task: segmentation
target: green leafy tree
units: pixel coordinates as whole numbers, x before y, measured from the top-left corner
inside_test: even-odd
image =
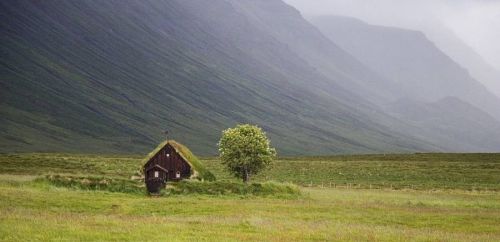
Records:
[[[224,131],[218,145],[221,162],[225,165],[228,171],[237,177],[241,179],[246,183],[250,180],[250,177],[258,173],[265,168],[270,165],[273,159],[276,155],[275,149],[270,146],[270,141],[260,127],[252,125],[246,124],[244,125],[239,125],[234,128],[230,128]]]

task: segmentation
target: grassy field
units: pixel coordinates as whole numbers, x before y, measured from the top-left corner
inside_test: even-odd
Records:
[[[267,180],[274,180],[284,182],[290,182],[306,186],[345,186],[365,188],[387,188],[402,189],[406,188],[427,190],[432,189],[458,189],[475,190],[479,189],[500,190],[500,154],[409,154],[395,155],[367,155],[293,158],[282,158],[275,162],[273,168],[264,172],[255,178],[260,181]],[[204,160],[209,168],[222,178],[230,178],[224,172],[218,161],[213,159]]]
[[[399,241],[403,240],[426,241],[500,241],[500,154],[438,154],[346,156],[278,159],[272,169],[256,177],[257,181],[274,180],[304,184],[301,197],[285,199],[273,197],[245,196],[173,195],[157,198],[148,197],[142,194],[86,190],[56,186],[35,180],[41,175],[52,174],[79,176],[97,176],[120,179],[128,178],[134,174],[142,157],[54,154],[9,154],[0,156],[0,241],[38,240],[120,240],[144,241],[161,240],[182,241],[289,241],[293,240],[366,241]],[[203,159],[204,163],[213,171],[220,180],[231,180],[215,159]]]

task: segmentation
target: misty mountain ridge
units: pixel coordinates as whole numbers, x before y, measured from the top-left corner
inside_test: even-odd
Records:
[[[454,102],[446,102],[448,92],[423,101],[419,95],[427,96],[425,87],[423,93],[411,92],[415,79],[394,79],[390,67],[380,71],[325,35],[302,17],[298,11],[279,0],[214,0],[84,1],[23,1],[1,1],[1,72],[0,135],[1,151],[45,151],[145,153],[163,138],[162,131],[167,128],[173,137],[188,145],[198,154],[214,156],[221,131],[238,123],[252,123],[262,126],[268,133],[281,155],[314,155],[348,153],[499,150],[493,146],[498,141],[488,127],[496,127],[495,120],[487,113],[468,105],[467,95],[462,95]],[[405,111],[411,107],[423,115],[437,115],[439,110],[448,111],[467,106],[463,111],[481,118],[473,126],[482,130],[456,140],[458,130],[469,125],[470,119],[446,125],[447,117],[439,117],[444,126],[412,117]],[[402,91],[408,92],[412,100],[405,109],[398,106]],[[456,77],[468,85],[470,81],[459,71]],[[440,83],[452,89],[454,83],[447,80]],[[450,70],[456,70],[454,65],[449,65]],[[464,90],[462,84],[456,92]]]
[[[401,92],[399,97],[387,106],[386,111],[412,125],[416,128],[411,131],[416,136],[422,135],[432,142],[454,144],[455,149],[489,151],[498,149],[500,137],[498,115],[500,104],[498,98],[469,76],[468,72],[443,53],[420,32],[398,28],[370,25],[355,18],[337,16],[314,17],[311,21],[336,43],[363,62],[373,70],[377,71],[387,78],[393,79]],[[454,142],[458,140],[475,140],[468,144]]]
[[[500,120],[500,98],[493,94],[480,83],[472,78],[467,70],[458,64],[440,50],[421,32],[398,28],[370,25],[359,20],[347,17],[335,16],[324,16],[310,19],[311,21],[336,43],[369,67],[394,81],[401,91],[399,98],[408,97],[423,101],[435,101],[450,96],[457,97],[474,105],[484,110]]]
[[[429,39],[433,41],[441,50],[462,66],[467,69],[473,78],[483,83],[493,93],[498,97],[500,97],[500,67],[495,68],[494,66],[484,60],[482,56],[475,52],[472,47],[469,46],[463,41],[451,30],[442,24],[434,23],[431,28],[422,25],[422,29],[424,29]]]

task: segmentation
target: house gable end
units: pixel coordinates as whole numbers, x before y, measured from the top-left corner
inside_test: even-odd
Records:
[[[190,164],[173,146],[166,142],[162,147],[158,147],[156,153],[151,155],[149,159],[144,166],[145,173],[150,170],[157,166],[163,168],[167,174],[167,180],[172,181],[177,181],[183,179],[187,179],[191,177],[193,170]]]

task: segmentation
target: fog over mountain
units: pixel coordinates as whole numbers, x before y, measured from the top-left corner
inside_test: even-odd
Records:
[[[310,20],[328,37],[335,43],[376,72],[393,81],[391,85],[397,87],[399,98],[412,98],[424,101],[435,101],[449,96],[458,97],[486,111],[500,120],[500,99],[489,91],[480,83],[470,76],[467,71],[444,53],[421,32],[391,27],[370,25],[354,18],[333,16],[314,17]]]
[[[392,84],[398,92],[394,101],[388,105],[380,104],[386,107],[388,112],[421,128],[417,133],[428,132],[426,136],[436,139],[436,143],[451,143],[457,139],[475,140],[476,149],[483,147],[489,147],[493,149],[500,145],[500,124],[493,116],[500,120],[500,99],[491,93],[482,85],[471,77],[467,71],[461,67],[441,51],[420,32],[392,27],[370,25],[360,20],[348,17],[331,16],[313,17],[311,21],[329,38],[368,67],[393,81]]]
[[[355,0],[285,0],[290,4],[297,8],[307,17],[322,15],[337,15],[354,17],[371,24],[398,27],[423,31],[427,36],[433,42],[448,55],[470,71],[473,76],[493,91],[496,95],[500,96],[500,44],[500,8],[500,1],[437,0],[410,1],[386,0],[375,1]]]

